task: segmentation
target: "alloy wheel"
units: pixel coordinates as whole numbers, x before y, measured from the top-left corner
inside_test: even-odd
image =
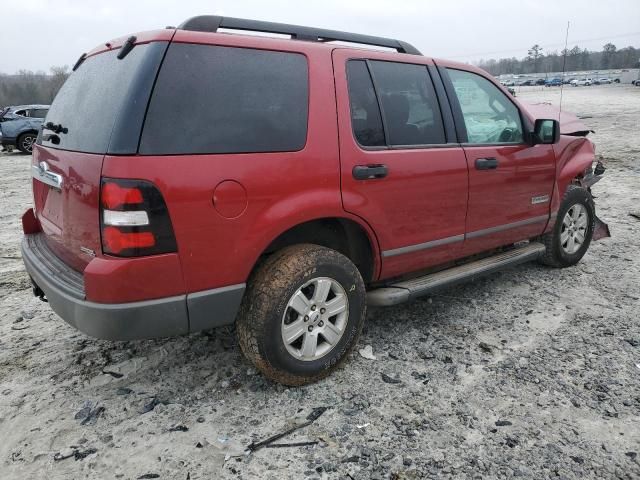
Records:
[[[324,277],[318,277],[307,282],[295,291],[289,300],[282,319],[281,326],[282,338],[288,352],[294,357],[300,360],[307,361],[317,360],[327,354],[338,344],[344,333],[348,320],[349,311],[347,294],[341,284],[332,278]]]

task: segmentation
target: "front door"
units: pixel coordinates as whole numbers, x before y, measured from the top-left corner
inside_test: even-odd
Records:
[[[454,68],[440,69],[453,91],[452,102],[469,169],[469,200],[466,224],[466,237],[463,253],[468,255],[533,237],[542,233],[549,218],[550,201],[555,177],[555,157],[552,145],[541,145],[529,146],[525,141],[523,117],[509,95],[488,79],[478,73]]]
[[[340,144],[342,198],[345,210],[361,217],[372,227],[377,236],[382,254],[382,279],[447,261],[459,256],[464,237],[467,205],[467,166],[464,153],[450,128],[445,128],[439,102],[435,92],[434,81],[441,82],[437,75],[433,79],[427,66],[434,63],[423,57],[406,55],[407,63],[397,63],[398,56],[383,53],[336,49],[333,55],[337,97]]]

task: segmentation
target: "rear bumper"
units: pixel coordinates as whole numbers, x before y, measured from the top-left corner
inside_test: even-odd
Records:
[[[45,295],[52,309],[65,321],[79,330],[93,337],[111,340],[129,340],[176,336],[191,332],[233,323],[245,289],[244,284],[230,286],[184,295],[142,301],[122,303],[97,303],[86,300],[82,274],[72,269],[52,253],[45,242],[43,233],[25,235],[22,242],[22,257],[27,271],[35,284]]]

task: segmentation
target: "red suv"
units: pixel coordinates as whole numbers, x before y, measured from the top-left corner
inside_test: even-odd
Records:
[[[242,351],[267,377],[291,385],[315,381],[330,372],[354,346],[363,325],[367,305],[393,305],[511,264],[537,259],[560,268],[579,262],[593,239],[609,233],[596,216],[590,187],[604,172],[600,164],[593,170],[594,146],[586,137],[588,130],[573,116],[521,104],[484,71],[468,65],[424,57],[411,45],[397,40],[305,27],[212,16],[191,18],[180,26],[110,41],[82,56],[51,106],[32,154],[34,206],[23,215],[23,257],[37,296],[45,298],[65,321],[94,337],[122,340],[178,335],[235,323]],[[290,39],[231,33],[227,30],[288,34]],[[386,47],[387,51],[362,48],[362,44]]]

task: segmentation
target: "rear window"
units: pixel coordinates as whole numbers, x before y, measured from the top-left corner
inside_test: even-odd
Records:
[[[48,141],[40,141],[44,146],[89,153],[106,153],[117,116],[126,105],[129,91],[149,46],[149,44],[138,45],[122,60],[116,59],[119,49],[88,57],[67,80],[55,98],[46,117],[46,122],[53,122],[67,129],[67,133],[59,134],[60,143],[56,145]],[[51,134],[46,129],[43,134]]]
[[[306,58],[300,54],[242,48],[187,44],[171,44],[161,68],[151,100],[140,143],[140,154],[201,154],[299,151],[305,146],[307,133],[308,101],[308,70]]]

